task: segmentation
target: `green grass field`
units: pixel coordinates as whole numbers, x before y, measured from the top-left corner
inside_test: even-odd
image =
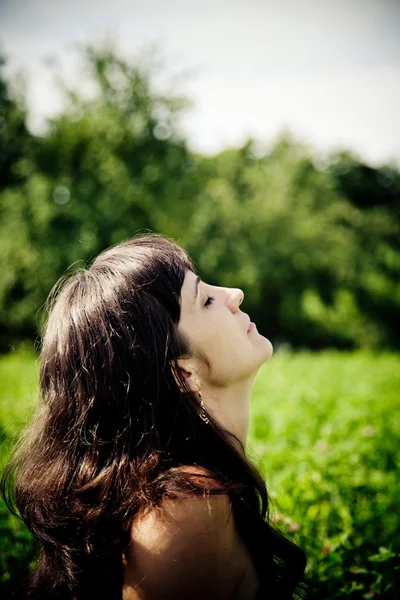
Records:
[[[358,352],[344,353],[331,351],[318,354],[278,352],[260,372],[255,384],[252,399],[252,418],[248,451],[263,471],[268,483],[272,504],[271,516],[278,526],[306,549],[310,571],[321,583],[320,597],[329,600],[349,597],[353,599],[382,598],[396,600],[400,597],[400,416],[399,403],[400,381],[400,354]],[[36,400],[37,365],[33,354],[25,349],[0,358],[0,408],[1,462],[7,459],[11,443],[33,411]],[[1,545],[0,550],[1,586],[12,576],[17,576],[33,558],[33,548],[29,535],[18,522],[10,518],[3,504],[0,508]]]

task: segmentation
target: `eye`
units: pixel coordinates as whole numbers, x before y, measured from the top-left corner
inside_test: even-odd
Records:
[[[207,297],[207,299],[205,303],[204,304],[205,308],[206,307],[210,305],[211,305],[214,300],[214,298],[212,297]]]

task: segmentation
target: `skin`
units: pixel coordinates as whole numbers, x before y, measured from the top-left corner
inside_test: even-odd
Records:
[[[257,331],[256,325],[249,330],[250,317],[239,309],[245,295],[240,289],[212,286],[200,281],[195,298],[197,276],[188,269],[181,292],[181,316],[178,328],[189,339],[193,352],[192,358],[178,360],[177,365],[181,370],[191,390],[196,393],[199,389],[196,380],[200,383],[201,392],[206,410],[226,429],[235,435],[245,447],[249,423],[250,392],[255,377],[261,365],[271,357],[273,350],[271,342]],[[210,369],[203,359],[204,354],[210,363]]]
[[[197,497],[183,500],[178,503],[166,500],[160,508],[141,517],[133,523],[131,534],[132,543],[123,558],[124,575],[123,600],[226,600],[254,600],[258,587],[258,579],[250,556],[236,529],[228,496]]]
[[[204,600],[254,600],[257,594],[258,580],[252,560],[237,531],[228,494],[184,499],[178,503],[166,499],[158,509],[149,511],[134,521],[131,530],[131,543],[123,558],[123,600]],[[197,275],[187,270],[181,293],[181,316],[178,328],[189,340],[193,352],[191,358],[179,359],[174,367],[180,369],[192,391],[198,392],[200,386],[206,410],[227,430],[234,434],[245,447],[249,422],[249,402],[252,383],[260,366],[272,356],[272,346],[269,340],[259,334],[255,326],[249,329],[250,317],[239,309],[244,296],[242,290],[212,286],[202,282],[197,285]],[[198,475],[200,479],[204,475],[200,468]]]

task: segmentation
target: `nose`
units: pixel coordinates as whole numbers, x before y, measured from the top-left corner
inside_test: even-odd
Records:
[[[244,293],[241,289],[237,288],[229,289],[229,293],[228,304],[232,312],[236,312],[243,301],[244,297]]]

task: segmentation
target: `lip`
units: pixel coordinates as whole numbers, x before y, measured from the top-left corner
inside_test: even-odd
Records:
[[[255,326],[255,325],[251,320],[249,316],[245,313],[244,313],[248,320],[247,331],[248,334]]]

